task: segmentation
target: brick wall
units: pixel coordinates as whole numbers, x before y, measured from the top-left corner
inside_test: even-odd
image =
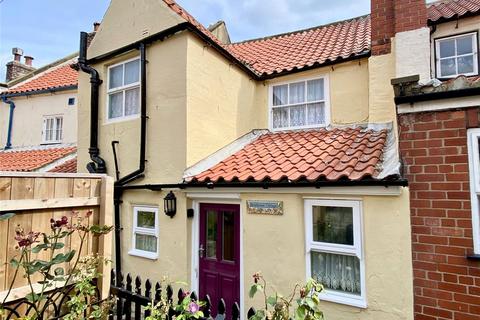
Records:
[[[478,125],[478,109],[474,108],[469,110],[416,113],[399,115],[399,135],[401,156],[404,164],[404,173],[410,184],[413,264],[415,304],[415,320],[451,319],[460,320],[480,319],[480,261],[468,260],[466,256],[473,253],[472,227],[470,204],[469,175],[466,128]]]
[[[371,0],[371,33],[372,55],[379,55],[391,53],[391,40],[396,33],[418,29],[426,26],[427,20],[427,14],[425,0]]]
[[[12,61],[6,64],[6,75],[5,79],[7,83],[8,82],[12,80],[14,80],[29,73],[30,72],[35,70],[35,68],[26,65],[16,61]]]

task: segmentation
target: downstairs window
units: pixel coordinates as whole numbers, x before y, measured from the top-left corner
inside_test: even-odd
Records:
[[[307,265],[307,277],[312,277],[325,286],[325,293],[320,298],[325,300],[365,308],[366,303],[363,254],[362,250],[361,211],[359,201],[313,200],[305,200],[305,206]]]
[[[474,245],[474,250],[476,254],[480,254],[480,181],[480,128],[468,130],[468,153],[469,157],[470,179],[471,202],[473,235]]]
[[[129,254],[152,259],[158,259],[158,208],[153,207],[135,206],[133,209],[133,228],[132,250],[130,250]]]

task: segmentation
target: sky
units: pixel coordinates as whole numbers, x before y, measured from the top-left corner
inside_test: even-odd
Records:
[[[93,22],[101,20],[111,0],[0,0],[0,82],[4,80],[5,74],[5,64],[12,59],[11,48],[16,47],[23,48],[24,54],[34,56],[34,67],[39,67],[78,51],[80,31],[92,31]],[[202,23],[207,26],[219,20],[224,20],[227,25],[232,41],[238,41],[291,31],[320,25],[369,13],[371,0],[212,0],[176,0]]]

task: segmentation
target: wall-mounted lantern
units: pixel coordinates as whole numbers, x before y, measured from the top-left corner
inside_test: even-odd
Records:
[[[176,212],[176,198],[173,192],[171,191],[165,196],[164,201],[164,208],[165,214],[171,218],[172,218],[175,216]]]

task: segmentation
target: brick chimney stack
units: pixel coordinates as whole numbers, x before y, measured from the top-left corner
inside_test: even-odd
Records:
[[[29,56],[25,56],[25,63],[20,62],[23,55],[23,50],[19,48],[13,48],[12,51],[13,57],[13,61],[6,63],[6,81],[7,83],[22,76],[27,74],[36,69],[32,65],[33,57]]]
[[[427,14],[425,0],[371,0],[371,33],[372,55],[381,55],[391,53],[391,39],[398,33],[420,29],[427,26]]]
[[[34,58],[30,56],[26,56],[24,57],[25,59],[25,65],[30,66],[31,68]]]

